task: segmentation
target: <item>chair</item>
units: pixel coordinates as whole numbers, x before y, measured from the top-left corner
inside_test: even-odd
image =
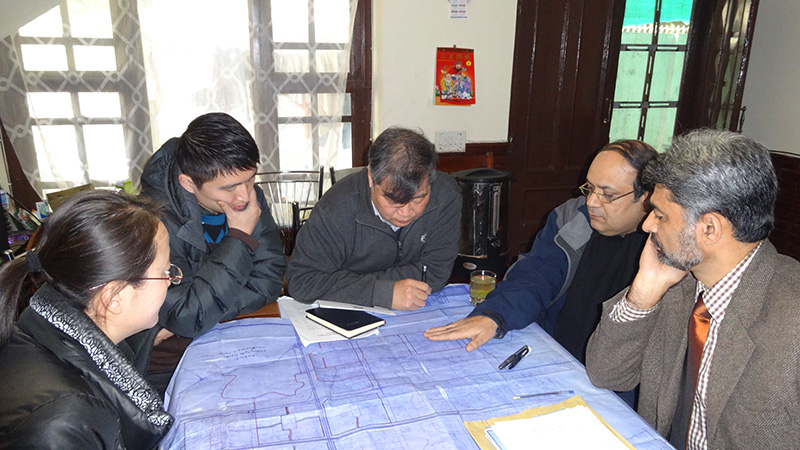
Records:
[[[331,168],[331,185],[350,175],[354,173],[358,173],[366,168],[365,166],[359,166],[357,167],[348,168],[340,169],[335,169]]]
[[[256,182],[263,190],[270,205],[270,211],[278,227],[284,247],[284,253],[289,257],[293,250],[296,235],[302,225],[308,218],[313,207],[323,195],[325,167],[321,167],[316,171],[284,171],[256,173]]]

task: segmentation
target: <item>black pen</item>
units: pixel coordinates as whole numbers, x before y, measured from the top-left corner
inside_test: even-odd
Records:
[[[427,269],[428,269],[427,265],[423,265],[422,268],[421,282],[426,282],[427,274]]]
[[[498,366],[498,370],[503,370],[507,365],[509,370],[516,366],[530,351],[530,346],[525,345],[507,358]]]

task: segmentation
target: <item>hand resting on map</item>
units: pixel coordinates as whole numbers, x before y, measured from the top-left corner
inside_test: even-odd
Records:
[[[444,326],[429,329],[424,332],[424,336],[433,341],[446,340],[471,339],[466,348],[467,352],[471,352],[490,340],[495,336],[497,329],[497,325],[495,321],[486,316],[472,316],[456,321]]]

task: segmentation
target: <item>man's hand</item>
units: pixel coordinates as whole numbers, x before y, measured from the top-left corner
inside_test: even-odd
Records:
[[[240,211],[233,209],[231,205],[227,203],[219,201],[217,203],[226,215],[228,226],[231,228],[235,228],[251,236],[261,215],[261,211],[256,196],[255,189],[251,189],[248,202],[247,207]]]
[[[471,352],[490,340],[495,336],[497,329],[497,322],[486,316],[472,316],[457,321],[441,327],[432,328],[425,331],[424,336],[433,341],[443,340],[471,339],[466,348],[467,352]]]
[[[427,296],[431,294],[431,288],[427,283],[412,279],[404,279],[394,283],[392,303],[392,309],[403,310],[415,310],[425,306],[426,302]]]
[[[651,234],[646,243],[640,257],[639,270],[627,295],[627,300],[630,305],[639,309],[649,309],[658,303],[669,288],[683,279],[688,272],[663,264],[658,258]]]

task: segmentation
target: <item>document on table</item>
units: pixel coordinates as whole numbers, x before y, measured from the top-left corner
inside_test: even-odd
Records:
[[[350,305],[344,303],[320,300],[311,304],[300,303],[288,296],[283,296],[278,299],[281,315],[281,317],[290,319],[294,327],[304,346],[314,343],[342,340],[346,340],[347,338],[325,327],[306,318],[306,310],[321,306],[332,308],[360,310],[372,313],[394,315],[394,313],[383,308],[374,308],[357,305]],[[365,333],[352,339],[357,339],[374,335],[379,333],[378,328],[373,331]]]
[[[498,422],[486,428],[486,433],[499,450],[509,450],[530,448],[530,444],[535,441],[537,448],[566,448],[604,450],[627,450],[626,446],[605,426],[600,422],[590,409],[584,406],[575,406],[570,408],[531,418]]]
[[[536,443],[536,448],[551,449],[581,449],[588,448],[602,450],[624,450],[634,448],[606,424],[578,395],[577,396],[558,404],[527,410],[512,416],[491,419],[487,421],[465,422],[466,427],[481,449],[515,450],[531,448],[531,443]]]

